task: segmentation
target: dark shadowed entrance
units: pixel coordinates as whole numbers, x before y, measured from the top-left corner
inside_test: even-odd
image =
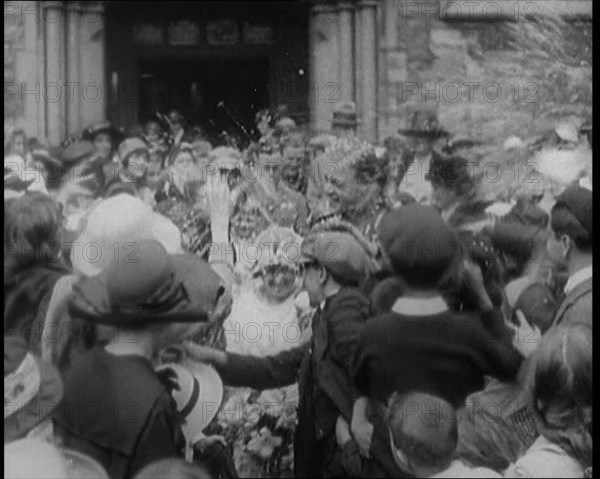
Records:
[[[308,14],[310,3],[302,1],[267,2],[106,2],[106,53],[109,119],[126,128],[154,117],[157,110],[165,114],[171,108],[179,108],[189,120],[215,132],[225,129],[239,135],[239,130],[218,105],[221,101],[248,130],[253,128],[254,113],[262,108],[286,104],[297,121],[307,121],[309,116],[309,91]]]
[[[259,109],[269,105],[269,59],[198,60],[157,60],[140,62],[140,97],[139,117],[142,122],[155,116],[156,111],[166,113],[171,107],[180,110],[191,123],[203,126],[212,137],[224,130],[235,135],[243,134],[220,105],[225,105],[230,112],[250,133],[253,127],[254,114]]]

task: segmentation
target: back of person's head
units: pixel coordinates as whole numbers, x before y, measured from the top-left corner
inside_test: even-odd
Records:
[[[502,417],[496,398],[489,398],[489,402],[475,402],[464,409],[461,414],[458,423],[458,442],[456,454],[460,460],[472,467],[484,467],[500,472],[505,470],[510,464],[515,462],[525,451],[529,445],[522,441],[516,431],[514,426]]]
[[[133,479],[213,479],[207,468],[201,465],[195,463],[191,464],[182,459],[171,458],[173,459],[165,459],[154,462],[146,466],[135,475]]]
[[[412,204],[391,210],[384,215],[379,224],[377,234],[380,245],[388,258],[394,273],[401,276],[405,283],[409,288],[428,290],[437,289],[444,279],[449,275],[461,264],[462,254],[462,245],[454,232],[444,221],[434,208],[418,204]]]
[[[533,283],[526,287],[519,295],[513,308],[513,316],[520,310],[523,314],[529,326],[538,328],[543,335],[551,326],[558,308],[557,302],[549,288],[545,284],[539,283]],[[517,324],[513,317],[513,322]]]
[[[440,472],[449,467],[455,452],[458,438],[456,412],[452,406],[444,400],[426,393],[414,392],[403,395],[393,394],[389,401],[386,413],[386,421],[389,431],[392,451],[397,464],[402,468],[418,476],[430,475]]]
[[[5,261],[12,270],[27,267],[36,263],[50,262],[57,261],[59,256],[62,230],[62,217],[59,205],[48,195],[36,192],[28,192],[22,196],[14,199],[5,205],[5,229],[4,233],[5,253]]]
[[[592,330],[591,323],[577,322],[568,325],[550,329],[543,338],[541,343],[532,356],[533,369],[528,381],[531,404],[540,434],[550,441],[560,446],[570,455],[579,460],[583,468],[590,467],[592,463],[592,400],[593,396],[592,375]]]

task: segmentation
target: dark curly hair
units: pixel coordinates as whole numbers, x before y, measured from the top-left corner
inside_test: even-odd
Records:
[[[476,187],[476,179],[473,174],[469,169],[469,161],[465,158],[461,156],[448,156],[435,150],[432,153],[432,158],[430,164],[430,171],[426,174],[425,179],[431,182],[434,188],[444,188],[455,192],[458,196],[469,197],[473,195]]]
[[[4,243],[5,267],[13,273],[20,269],[39,263],[49,263],[59,261],[63,229],[62,224],[62,214],[60,206],[50,196],[36,192],[27,192],[22,196],[5,202]]]

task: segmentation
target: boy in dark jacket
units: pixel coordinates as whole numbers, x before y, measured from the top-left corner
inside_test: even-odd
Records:
[[[419,205],[409,205],[389,212],[382,220],[379,235],[380,242],[390,259],[395,272],[404,280],[404,294],[396,300],[390,311],[370,319],[360,336],[354,375],[354,381],[362,396],[355,403],[351,430],[364,456],[373,450],[369,436],[375,433],[366,420],[368,407],[375,418],[381,415],[382,407],[393,392],[406,393],[417,390],[442,398],[458,409],[463,405],[467,394],[484,388],[484,375],[490,375],[504,381],[513,381],[523,357],[511,344],[512,334],[498,311],[494,310],[484,287],[480,269],[471,263],[462,264],[459,240],[434,209]],[[469,284],[479,301],[480,318],[451,312],[437,290],[439,285],[455,267],[463,267]]]
[[[286,386],[298,380],[300,397],[297,426],[294,440],[295,476],[300,477],[316,476],[325,477],[342,475],[335,437],[336,420],[341,415],[350,421],[353,400],[358,396],[351,382],[349,366],[353,357],[361,329],[369,315],[369,303],[357,286],[364,282],[373,266],[372,259],[355,236],[347,231],[324,231],[309,233],[302,245],[302,260],[306,267],[304,284],[313,306],[319,307],[312,321],[312,337],[309,342],[270,357],[243,356],[195,346],[189,352],[198,359],[213,363],[221,375],[225,384],[263,389]],[[397,470],[391,458],[387,470],[379,470],[379,475],[395,474]]]

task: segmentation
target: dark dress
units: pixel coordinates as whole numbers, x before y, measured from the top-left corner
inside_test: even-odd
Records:
[[[112,479],[130,478],[146,465],[161,459],[183,457],[184,440],[174,401],[155,373],[150,362],[141,356],[133,355],[116,356],[97,346],[81,355],[71,369],[64,375],[64,396],[54,416],[56,434],[62,439],[64,446],[88,455],[98,461],[106,470]]]
[[[61,262],[37,264],[13,274],[5,269],[4,282],[4,336],[15,334],[22,336],[28,343],[29,349],[40,355],[42,332],[48,305],[56,282],[63,276],[69,274],[69,269]]]

